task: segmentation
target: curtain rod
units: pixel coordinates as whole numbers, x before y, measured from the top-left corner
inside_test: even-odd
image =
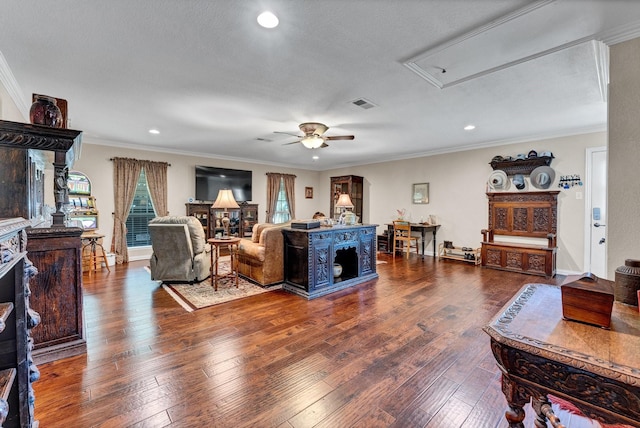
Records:
[[[289,176],[296,177],[296,175],[292,174],[280,173],[268,172],[264,174],[267,175],[274,175],[285,176]]]
[[[169,163],[165,162],[157,162],[158,163],[165,163],[169,166],[173,166]],[[109,161],[114,161],[114,158],[110,158]],[[140,160],[136,159],[130,158],[133,160],[139,161]],[[155,162],[157,161],[144,161],[147,162]]]

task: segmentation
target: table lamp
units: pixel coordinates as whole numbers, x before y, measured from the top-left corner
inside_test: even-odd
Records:
[[[224,229],[224,237],[228,238],[229,234],[229,225],[230,221],[229,216],[228,209],[236,209],[240,208],[235,199],[233,195],[232,190],[228,189],[220,190],[216,199],[211,208],[221,208],[225,210],[223,215],[222,222]]]
[[[351,224],[355,223],[355,215],[351,212],[347,212],[347,209],[351,209],[355,207],[354,206],[348,193],[341,193],[335,205],[336,207],[341,209],[339,224]]]

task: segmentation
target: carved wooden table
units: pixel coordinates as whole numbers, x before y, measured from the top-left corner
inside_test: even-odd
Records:
[[[483,330],[491,336],[491,349],[502,372],[502,389],[508,403],[506,415],[510,427],[523,427],[524,413],[523,407],[531,398],[533,407],[537,414],[536,427],[546,427],[547,417],[553,418],[546,394],[551,394],[572,402],[587,416],[602,422],[627,424],[640,427],[640,316],[637,308],[615,302],[610,330],[562,319],[561,289],[555,285],[529,284],[524,287]]]
[[[228,238],[211,238],[206,241],[212,246],[211,257],[211,270],[212,268],[211,280],[214,287],[214,291],[217,291],[218,279],[224,276],[231,276],[235,278],[235,287],[238,288],[237,249],[241,238],[235,237]],[[218,275],[218,263],[220,256],[220,248],[227,245],[230,255],[230,273],[223,275]]]

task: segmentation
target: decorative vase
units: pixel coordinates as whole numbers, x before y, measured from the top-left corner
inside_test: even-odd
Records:
[[[58,106],[55,98],[41,95],[37,95],[35,102],[31,105],[30,112],[30,120],[31,124],[42,125],[60,129],[63,125],[63,121],[62,114]]]
[[[342,267],[340,264],[336,263],[334,263],[333,266],[333,274],[335,278],[339,277],[342,273]]]
[[[625,265],[617,268],[615,272],[615,279],[614,294],[615,300],[629,305],[638,306],[638,292],[640,289],[640,260],[626,259],[625,261]]]

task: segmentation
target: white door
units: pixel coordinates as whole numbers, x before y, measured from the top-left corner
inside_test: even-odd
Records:
[[[607,152],[606,147],[587,149],[586,184],[585,190],[586,194],[586,224],[588,243],[585,247],[585,269],[601,278],[606,278],[607,272],[607,246],[606,239],[607,209],[606,205],[607,199]]]

